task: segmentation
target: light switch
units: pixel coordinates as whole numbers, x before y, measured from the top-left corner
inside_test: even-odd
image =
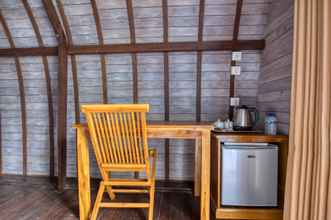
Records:
[[[239,106],[240,104],[240,98],[238,97],[231,97],[230,100],[230,106]]]
[[[239,66],[231,66],[231,75],[240,75],[241,71],[241,67]]]
[[[232,53],[232,61],[241,61],[242,57],[242,52],[240,51],[235,51],[233,52]]]

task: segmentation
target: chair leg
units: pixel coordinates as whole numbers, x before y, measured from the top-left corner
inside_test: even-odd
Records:
[[[114,200],[116,197],[113,191],[112,192],[112,187],[108,186],[107,185],[106,189],[109,196],[111,200]]]
[[[153,184],[150,189],[150,204],[148,216],[148,220],[153,220],[154,206],[155,188],[155,184]]]
[[[92,220],[96,220],[97,218],[98,213],[102,199],[105,188],[104,184],[105,183],[101,182],[99,188],[96,199],[92,212],[91,217],[90,219]]]

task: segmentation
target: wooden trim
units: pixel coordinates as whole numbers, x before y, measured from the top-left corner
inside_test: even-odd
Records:
[[[53,103],[52,92],[50,75],[49,70],[48,61],[46,56],[42,56],[42,60],[44,68],[45,79],[46,83],[46,88],[48,100],[48,114],[49,122],[48,120],[49,126],[48,124],[49,130],[49,141],[50,159],[50,163],[49,168],[50,166],[49,174],[50,172],[50,177],[54,177],[55,173],[54,166],[55,159],[54,154],[55,147],[54,146],[54,118]],[[32,10],[27,0],[22,0],[22,2],[27,13],[37,38],[38,44],[41,47],[45,46],[38,26],[38,25],[36,21]]]
[[[56,9],[53,3],[53,1],[47,0],[42,0],[43,4],[49,20],[56,35],[59,43],[63,43],[67,44],[67,37],[63,27],[60,19],[57,14]]]
[[[58,131],[57,130],[58,136],[58,190],[63,191],[66,181],[66,177],[67,169],[66,171],[67,157],[67,97],[67,86],[68,82],[67,65],[67,57],[68,53],[67,48],[67,44],[63,42],[59,42],[59,49],[58,53],[59,61],[58,86]],[[57,0],[57,6],[63,23],[64,29],[63,34],[68,36],[66,39],[70,46],[72,43],[72,37],[68,22],[65,14],[63,5],[61,0]],[[75,65],[74,71],[76,67]]]
[[[235,17],[234,25],[233,36],[233,40],[237,41],[238,39],[240,26],[241,12],[242,12],[243,0],[237,0],[236,14]]]
[[[201,51],[221,51],[244,50],[263,50],[265,46],[265,40],[242,40],[235,42],[230,40],[228,41],[215,41],[193,42],[182,42],[160,43],[149,43],[127,44],[115,44],[95,45],[73,46],[69,47],[69,54],[99,54],[122,53],[142,53],[165,52],[178,52]]]
[[[75,122],[78,123],[80,122],[80,112],[79,103],[80,103],[79,99],[79,95],[78,78],[77,67],[76,56],[72,55],[71,56],[71,62],[72,72],[73,90],[74,101],[75,115]]]
[[[201,92],[202,64],[202,51],[198,51],[197,56],[197,62],[196,66],[197,70],[196,81],[196,121],[201,121]],[[200,44],[203,40],[203,32],[204,20],[205,0],[200,0],[199,9],[199,15],[198,34],[198,41]]]
[[[47,94],[48,102],[49,126],[48,125],[49,133],[50,161],[50,177],[54,177],[55,175],[55,148],[54,127],[55,129],[54,116],[53,101],[52,90],[50,74],[49,70],[48,61],[46,56],[42,56],[42,61],[44,66],[44,70],[46,85]]]
[[[165,112],[164,119],[165,121],[169,121],[170,111],[170,100],[169,96],[170,92],[169,85],[169,56],[168,52],[163,53],[164,77],[164,106]],[[168,35],[169,29],[168,31],[169,26],[168,17],[168,0],[162,0],[162,4],[163,26],[163,39],[164,43],[168,43]],[[167,181],[170,177],[170,141],[169,139],[165,139],[165,153],[164,158],[165,178]]]
[[[236,12],[235,16],[234,25],[233,36],[233,40],[235,43],[238,42],[239,31],[240,27],[240,22],[243,4],[243,0],[237,0]],[[235,77],[234,75],[230,75],[230,76],[229,97],[231,98],[235,96]],[[234,111],[234,107],[229,105],[229,119],[232,120],[233,118]],[[236,64],[236,62],[235,61],[231,61],[231,66],[235,66]],[[233,50],[237,50],[239,49],[235,49]],[[229,101],[230,103],[230,100]]]
[[[77,64],[76,56],[75,55],[71,55],[71,66],[72,70],[73,90],[74,101],[75,115],[75,121],[76,123],[80,122],[79,97],[79,92]],[[57,5],[59,10],[60,16],[63,22],[64,30],[68,37],[69,46],[73,44],[72,38],[72,34],[69,25],[67,17],[65,14],[64,7],[62,1],[58,0],[57,1]]]
[[[133,7],[132,0],[126,0],[127,10],[128,20],[129,24],[130,36],[130,40],[131,44],[135,44],[136,42],[135,26],[134,22],[134,18]]]
[[[26,176],[27,174],[27,126],[26,119],[27,121],[26,114],[26,107],[25,94],[25,90],[23,76],[19,59],[18,57],[15,57],[15,61],[17,76],[18,80],[20,97],[21,109],[22,130],[22,146],[23,166],[23,176]]]
[[[133,103],[138,103],[139,98],[138,89],[138,72],[137,55],[138,54],[135,53],[131,54],[132,60],[132,65],[133,81]]]
[[[106,63],[106,59],[105,55],[102,54],[101,57],[101,70],[102,90],[102,100],[104,104],[107,104],[108,102],[108,89],[107,74]],[[104,45],[104,41],[102,32],[102,28],[99,14],[97,6],[96,0],[91,0],[91,3],[94,17],[96,25],[96,30],[98,38],[99,43],[100,45]]]
[[[58,154],[58,190],[63,191],[65,183],[66,177],[66,165],[67,157],[66,159],[67,151],[67,136],[66,138],[67,132],[67,53],[65,45],[61,45],[59,48],[59,63],[58,86],[58,126],[57,130]]]
[[[9,29],[4,17],[3,18],[2,12],[0,7],[0,21],[3,27],[5,35],[6,36],[9,43],[11,49],[15,48],[15,44],[12,37]]]
[[[235,42],[231,40],[227,41],[205,41],[200,43],[196,42],[182,42],[160,43],[148,43],[126,44],[116,44],[94,45],[86,45],[72,46],[68,48],[68,53],[72,55],[89,54],[105,54],[128,53],[147,53],[170,52],[183,52],[206,51],[221,51],[244,50],[263,50],[265,46],[265,40],[239,40]],[[0,57],[27,56],[58,56],[58,47],[35,47],[33,48],[14,48],[0,49]]]
[[[128,20],[129,24],[130,36],[131,45],[135,45],[136,43],[136,37],[135,30],[134,17],[132,0],[126,0],[127,10]],[[136,103],[138,102],[138,78],[137,55],[134,51],[131,55],[132,59],[132,63],[133,81],[133,102]]]
[[[33,48],[12,48],[0,49],[0,57],[5,57],[24,56],[57,56],[58,52],[58,48],[56,47],[37,47]]]
[[[23,176],[27,176],[27,133],[26,112],[25,90],[23,77],[20,63],[19,59],[16,55],[15,57],[15,61],[17,77],[20,96],[21,117],[22,126],[21,124],[22,132],[22,149],[23,169]],[[11,33],[5,20],[0,9],[0,21],[3,27],[6,36],[10,44],[10,48],[15,48],[15,44],[12,37]]]
[[[196,85],[196,120],[197,122],[201,121],[201,88],[202,70],[202,53],[203,52],[199,51],[197,53],[197,66]]]

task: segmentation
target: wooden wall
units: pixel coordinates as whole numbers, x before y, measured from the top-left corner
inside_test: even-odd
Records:
[[[280,133],[288,134],[289,124],[290,101],[291,85],[292,60],[293,34],[293,17],[294,13],[293,6],[293,0],[274,0],[272,3],[265,35],[266,43],[266,47],[263,52],[261,74],[259,80],[258,105],[260,111],[262,111],[262,116],[264,117],[265,112],[276,112],[279,121],[278,125]]]
[[[38,174],[49,175],[49,134],[47,116],[49,116],[44,72],[45,68],[40,57],[25,57],[20,59],[22,67],[27,109],[28,175]],[[4,173],[22,174],[22,134],[20,112],[21,112],[14,58],[0,58],[0,110],[2,117],[2,128]],[[75,132],[71,127],[75,120],[75,99],[79,104],[90,103],[99,103],[103,101],[101,55],[76,55],[76,65],[71,66],[72,56],[68,58],[69,81],[68,86],[68,127],[67,168],[68,176],[76,176]],[[227,117],[229,98],[229,75],[231,51],[202,52],[201,121],[213,121],[219,117],[223,119]],[[196,119],[196,92],[197,52],[177,52],[169,54],[169,112],[170,120],[191,121]],[[164,120],[165,115],[164,100],[164,61],[162,53],[145,54],[137,54],[138,86],[138,102],[147,102],[152,105],[149,120]],[[133,67],[131,54],[119,54],[115,55],[105,55],[107,86],[107,103],[133,103]],[[63,5],[73,44],[77,45],[98,44],[98,38],[90,0],[64,0]],[[169,41],[197,41],[199,4],[199,0],[168,0],[169,8]],[[206,0],[205,21],[203,28],[203,40],[231,40],[237,0]],[[98,9],[100,14],[104,43],[130,43],[130,35],[125,0],[97,0]],[[135,0],[133,3],[137,42],[163,42],[162,8],[160,0]],[[38,45],[33,31],[20,0],[1,0],[0,7],[6,19],[15,43],[17,47],[33,47]],[[244,51],[241,64],[243,72],[236,80],[236,95],[241,97],[242,103],[252,106],[256,106],[261,60],[261,51]],[[244,2],[239,32],[239,39],[263,39],[267,22],[270,0],[246,0]],[[191,141],[171,141],[170,142],[170,179],[192,179],[193,171],[194,148]],[[40,0],[29,0],[45,44],[50,47],[56,45],[55,36],[47,19]],[[57,76],[57,58],[48,56],[48,62],[51,78],[54,112],[56,116]],[[151,140],[150,146],[157,148],[159,153],[157,177],[162,180],[165,176],[164,167],[164,141]],[[9,44],[0,31],[0,47],[8,48]],[[77,94],[75,98],[73,74],[77,68]],[[91,174],[97,177],[98,173],[94,162]],[[76,117],[83,121],[83,116]]]

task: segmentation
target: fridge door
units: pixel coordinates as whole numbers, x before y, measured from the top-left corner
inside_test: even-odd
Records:
[[[236,145],[229,146],[223,145],[222,150],[222,205],[239,206],[265,206],[270,207],[277,206],[277,200],[278,156],[278,147],[274,145],[264,146],[234,146]]]

